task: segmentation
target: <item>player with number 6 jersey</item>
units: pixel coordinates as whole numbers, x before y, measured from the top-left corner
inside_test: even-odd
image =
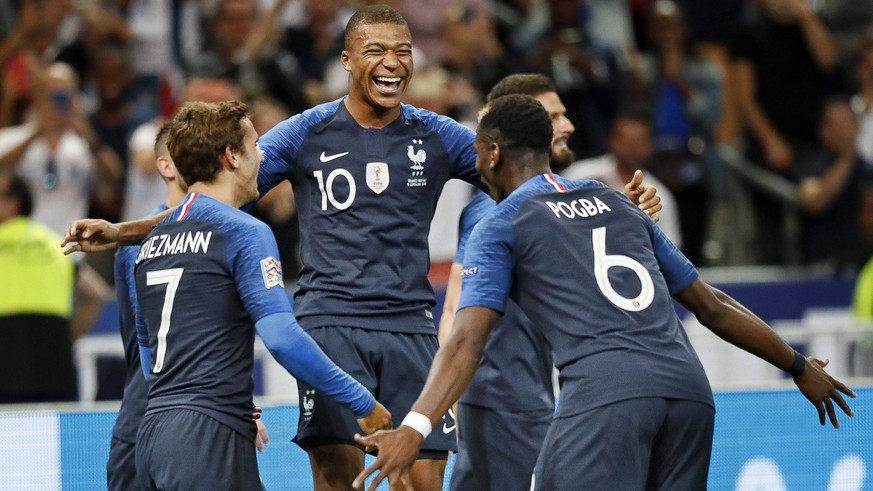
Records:
[[[459,396],[474,374],[486,339],[511,298],[541,331],[553,350],[561,381],[561,401],[537,460],[532,489],[706,489],[712,444],[715,408],[707,378],[672,305],[674,296],[715,334],[789,372],[804,395],[817,407],[823,425],[826,412],[836,427],[835,403],[847,414],[854,415],[840,393],[854,398],[854,392],[822,370],[826,362],[797,353],[763,322],[737,302],[701,281],[694,267],[647,216],[622,195],[595,181],[570,181],[550,173],[548,159],[552,132],[548,115],[537,101],[527,95],[508,95],[492,101],[481,116],[476,140],[477,168],[498,205],[471,233],[464,259],[464,277],[454,329],[437,354],[424,389],[399,429],[356,439],[360,444],[379,450],[377,459],[355,481],[356,486],[379,470],[368,489],[373,491],[383,478],[402,478],[419,443],[430,433],[440,414]]]

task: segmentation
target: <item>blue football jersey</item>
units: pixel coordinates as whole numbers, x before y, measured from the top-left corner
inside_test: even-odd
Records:
[[[116,251],[114,271],[117,302],[119,311],[120,332],[122,339],[127,370],[122,401],[113,430],[113,437],[129,443],[135,443],[137,433],[146,405],[148,387],[141,366],[134,314],[134,305],[136,301],[136,287],[134,274],[135,260],[139,250],[139,246],[132,245],[121,247]],[[166,204],[161,204],[153,210],[149,216],[153,216],[167,210]]]
[[[496,323],[486,343],[482,360],[470,384],[460,399],[462,403],[503,410],[524,411],[553,410],[555,402],[552,381],[553,366],[551,349],[547,344],[541,330],[537,329],[512,300],[507,300],[505,313]],[[490,196],[479,190],[461,213],[459,224],[459,243],[455,261],[462,264],[468,239],[474,227],[478,223],[495,208],[496,204]]]
[[[256,429],[252,416],[254,323],[270,314],[292,312],[284,288],[276,243],[268,227],[250,215],[207,196],[192,193],[167,218],[157,225],[139,247],[135,271],[137,296],[140,344],[146,335],[152,362],[147,413],[177,408],[195,410],[210,416],[254,440]]]
[[[430,262],[427,238],[437,201],[445,183],[455,177],[481,186],[475,169],[474,132],[449,118],[407,105],[401,105],[401,117],[382,129],[361,128],[340,100],[314,107],[283,122],[264,134],[259,141],[266,157],[257,179],[262,194],[287,178],[293,185],[299,220],[303,266],[295,299],[295,311],[304,329],[336,325],[402,332],[435,334],[431,313],[436,299],[427,277]]]
[[[541,328],[554,351],[555,363],[561,373],[561,397],[557,417],[574,415],[601,405],[638,397],[664,397],[692,400],[712,405],[712,394],[704,372],[674,309],[672,295],[688,287],[698,276],[693,266],[665,237],[653,221],[621,194],[595,181],[572,181],[552,175],[539,175],[527,181],[496,207],[474,230],[465,254],[461,307],[480,306],[503,312],[508,298],[512,297],[537,327]]]

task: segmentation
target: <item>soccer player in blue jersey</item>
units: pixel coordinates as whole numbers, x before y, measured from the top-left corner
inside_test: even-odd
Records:
[[[542,334],[512,301],[508,301],[504,314],[496,323],[484,349],[482,359],[474,377],[457,404],[456,418],[458,422],[458,449],[450,487],[451,491],[509,490],[527,490],[539,450],[550,425],[555,406],[552,378],[553,367],[551,351]],[[566,115],[566,110],[551,80],[542,74],[520,73],[506,76],[491,89],[487,101],[509,94],[527,94],[540,102],[549,114],[553,131],[549,161],[552,171],[560,172],[574,162],[574,155],[566,143],[575,128]],[[449,278],[440,325],[440,339],[444,341],[451,329],[460,296],[463,259],[467,240],[474,226],[496,206],[489,194],[479,191],[462,211],[459,223],[459,245]],[[654,189],[639,185],[642,172],[628,185],[627,194],[649,190],[653,193]]]
[[[273,356],[296,377],[346,405],[366,432],[391,425],[390,415],[365,388],[331,362],[297,324],[283,287],[276,243],[267,226],[237,208],[257,197],[257,173],[263,157],[245,105],[237,102],[186,104],[175,117],[166,141],[179,173],[190,186],[182,204],[155,227],[140,247],[135,261],[137,301],[134,305],[142,365],[149,380],[148,402],[136,444],[136,468],[141,485],[147,489],[261,489],[255,453],[256,426],[252,419],[252,382],[254,334],[256,330]]]
[[[134,273],[135,260],[140,246],[126,246],[118,249],[115,259],[115,281],[119,312],[120,328],[124,349],[127,371],[122,401],[113,430],[107,467],[107,486],[110,491],[125,491],[139,488],[135,465],[135,452],[136,434],[146,407],[148,387],[143,374],[140,358],[133,311],[136,300],[136,291]],[[154,208],[152,216],[180,205],[187,192],[187,187],[175,167],[166,144],[166,139],[172,120],[159,127],[154,144],[155,163],[157,170],[167,187],[167,200]],[[260,409],[255,408],[258,435],[255,443],[260,452],[269,440],[266,429],[260,419]]]
[[[134,276],[135,259],[139,251],[139,246],[126,246],[118,249],[115,258],[115,281],[119,312],[120,328],[124,349],[127,371],[122,401],[112,433],[109,457],[107,464],[107,484],[110,491],[120,491],[138,489],[139,485],[136,476],[134,455],[137,431],[146,407],[148,386],[144,377],[140,359],[133,311],[136,300],[136,292]],[[156,159],[155,164],[167,187],[167,201],[156,207],[152,214],[156,214],[180,204],[186,193],[187,187],[176,170],[166,145],[166,137],[170,127],[166,123],[159,130],[156,136],[154,148]]]
[[[828,362],[798,354],[764,323],[736,301],[702,281],[696,271],[647,216],[620,194],[595,181],[570,181],[552,174],[547,163],[551,130],[547,114],[539,103],[525,95],[510,95],[495,100],[480,120],[476,143],[477,167],[498,205],[474,230],[467,246],[461,302],[452,334],[437,354],[425,388],[399,429],[356,439],[362,444],[378,450],[378,459],[355,480],[359,489],[366,478],[379,470],[369,489],[374,489],[383,478],[402,479],[424,437],[471,380],[491,328],[511,297],[543,333],[552,349],[562,382],[562,399],[538,459],[534,479],[535,489],[705,489],[711,451],[714,411],[711,390],[702,367],[683,330],[671,301],[675,297],[718,336],[789,372],[798,388],[816,408],[822,425],[827,418],[838,428],[834,403],[850,416],[854,415],[840,393],[855,397],[853,392],[822,369]]]

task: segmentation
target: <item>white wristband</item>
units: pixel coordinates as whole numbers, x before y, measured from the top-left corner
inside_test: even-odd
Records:
[[[425,440],[432,431],[432,425],[430,419],[426,416],[418,412],[410,411],[405,417],[401,423],[402,426],[407,426],[415,430],[422,435]]]

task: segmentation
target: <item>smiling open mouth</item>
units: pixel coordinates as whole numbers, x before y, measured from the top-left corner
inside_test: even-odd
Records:
[[[373,80],[380,92],[387,94],[393,94],[398,92],[400,88],[401,77],[388,77],[381,76],[377,77],[374,77]]]

